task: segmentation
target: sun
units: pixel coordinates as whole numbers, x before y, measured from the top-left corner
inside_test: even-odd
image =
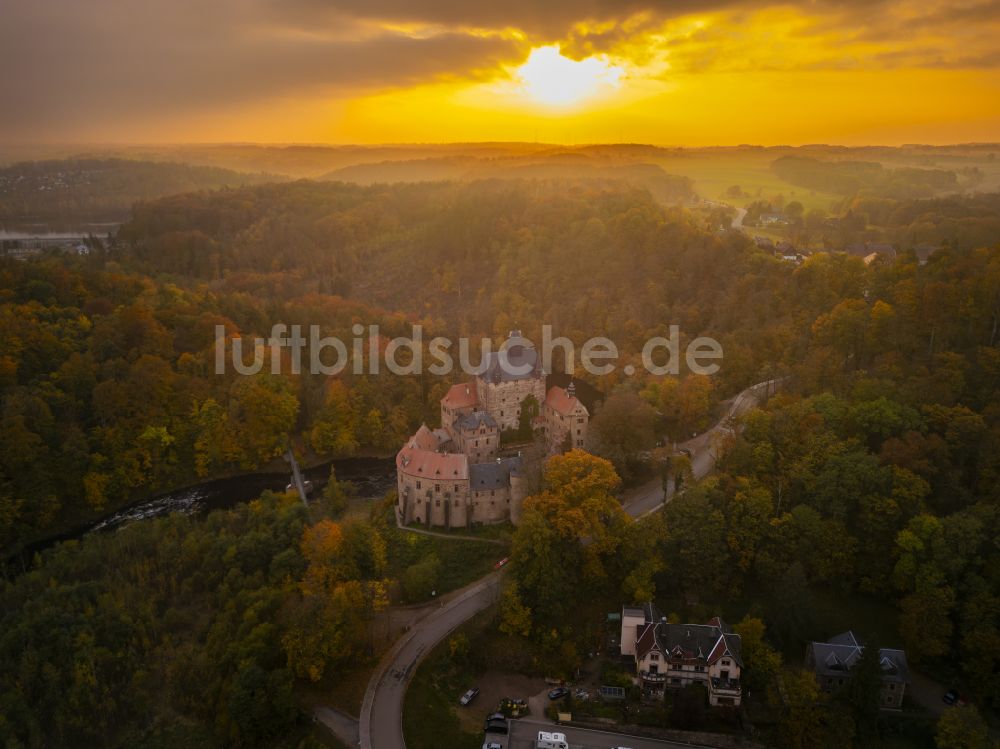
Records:
[[[563,56],[557,44],[533,49],[526,62],[516,69],[515,76],[521,91],[538,102],[550,106],[568,106],[611,89],[617,88],[624,69],[613,65],[604,56],[593,56],[578,61]]]

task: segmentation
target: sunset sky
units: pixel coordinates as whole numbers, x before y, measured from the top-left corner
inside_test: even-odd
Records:
[[[828,142],[850,144],[950,143],[1000,140],[1000,0],[941,3],[904,0],[797,3],[628,0],[474,2],[445,0],[0,0],[0,142],[200,142],[239,141],[348,143],[495,140],[580,142],[641,142],[682,145]]]

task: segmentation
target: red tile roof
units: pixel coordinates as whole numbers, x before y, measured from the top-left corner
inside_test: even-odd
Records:
[[[441,453],[421,449],[411,440],[397,455],[397,469],[407,475],[430,480],[446,481],[469,480],[468,456],[458,453]]]
[[[475,407],[478,402],[477,390],[475,381],[467,383],[460,383],[452,386],[442,400],[442,404],[454,408]]]
[[[579,403],[577,398],[567,394],[566,390],[557,386],[553,386],[547,393],[545,402],[547,406],[564,415],[569,415],[573,413]]]
[[[637,638],[636,643],[636,652],[635,656],[636,660],[641,660],[649,652],[657,647],[656,632],[656,623],[647,623]]]

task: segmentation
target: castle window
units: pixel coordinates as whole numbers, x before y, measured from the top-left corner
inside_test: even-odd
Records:
[[[416,481],[416,488],[419,489],[423,487],[421,487],[421,483],[418,479],[418,481]]]
[[[435,506],[440,507],[441,502],[438,498],[435,502]]]
[[[435,491],[439,492],[441,489],[440,484],[435,484],[435,488],[434,486]]]

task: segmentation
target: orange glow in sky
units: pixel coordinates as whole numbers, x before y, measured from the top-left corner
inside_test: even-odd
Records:
[[[947,143],[1000,140],[1000,7],[996,3],[899,0],[877,0],[877,9],[820,0],[802,7],[750,1],[689,4],[690,12],[671,12],[659,4],[552,3],[466,4],[388,0],[353,2],[243,5],[235,0],[214,0],[210,5],[143,0],[141,14],[109,0],[94,0],[107,14],[67,0],[52,0],[63,12],[43,12],[38,4],[18,4],[0,29],[0,65],[31,58],[29,75],[3,77],[0,88],[8,119],[0,125],[0,141],[233,141],[341,143],[539,140],[578,143],[620,141],[681,145],[844,143]],[[138,20],[159,30],[156,36],[117,32]],[[52,41],[49,54],[27,49],[32,38]]]

